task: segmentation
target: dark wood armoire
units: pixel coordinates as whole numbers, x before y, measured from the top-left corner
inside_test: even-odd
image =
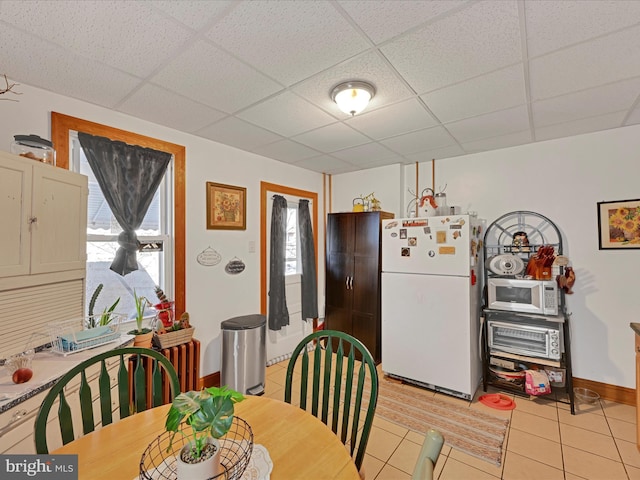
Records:
[[[393,218],[392,213],[377,211],[358,213],[333,213],[328,215],[327,228],[326,253],[325,328],[346,332],[362,341],[377,362],[381,360],[380,282],[381,264],[381,220]]]

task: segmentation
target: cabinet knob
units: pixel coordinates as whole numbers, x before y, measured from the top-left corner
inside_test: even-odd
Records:
[[[33,216],[35,217],[29,217],[28,222],[30,225],[36,223],[37,223],[38,220],[37,217]]]

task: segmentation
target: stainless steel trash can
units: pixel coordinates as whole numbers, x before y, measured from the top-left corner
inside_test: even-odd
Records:
[[[221,322],[222,336],[222,351],[221,384],[244,394],[259,395],[264,394],[266,367],[266,315],[255,314],[236,317]]]

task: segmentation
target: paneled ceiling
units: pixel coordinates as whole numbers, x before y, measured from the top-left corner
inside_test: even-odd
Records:
[[[12,82],[23,83],[88,102],[307,169],[336,174],[396,163],[408,164],[513,146],[640,123],[640,1],[557,0],[437,1],[367,0],[299,1],[16,1],[0,0],[0,69]],[[366,80],[378,90],[366,111],[354,117],[342,113],[328,96],[334,85],[349,80]]]

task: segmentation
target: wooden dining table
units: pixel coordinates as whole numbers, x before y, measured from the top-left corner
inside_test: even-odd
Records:
[[[246,396],[245,400],[235,405],[235,415],[245,420],[251,426],[255,444],[264,445],[274,466],[270,478],[276,480],[309,479],[332,479],[359,480],[359,474],[349,452],[329,427],[312,415],[296,406],[263,396]],[[50,453],[53,454],[77,454],[79,480],[132,480],[138,476],[141,457],[148,445],[165,431],[164,427],[168,405],[164,405],[131,416],[86,435]]]

